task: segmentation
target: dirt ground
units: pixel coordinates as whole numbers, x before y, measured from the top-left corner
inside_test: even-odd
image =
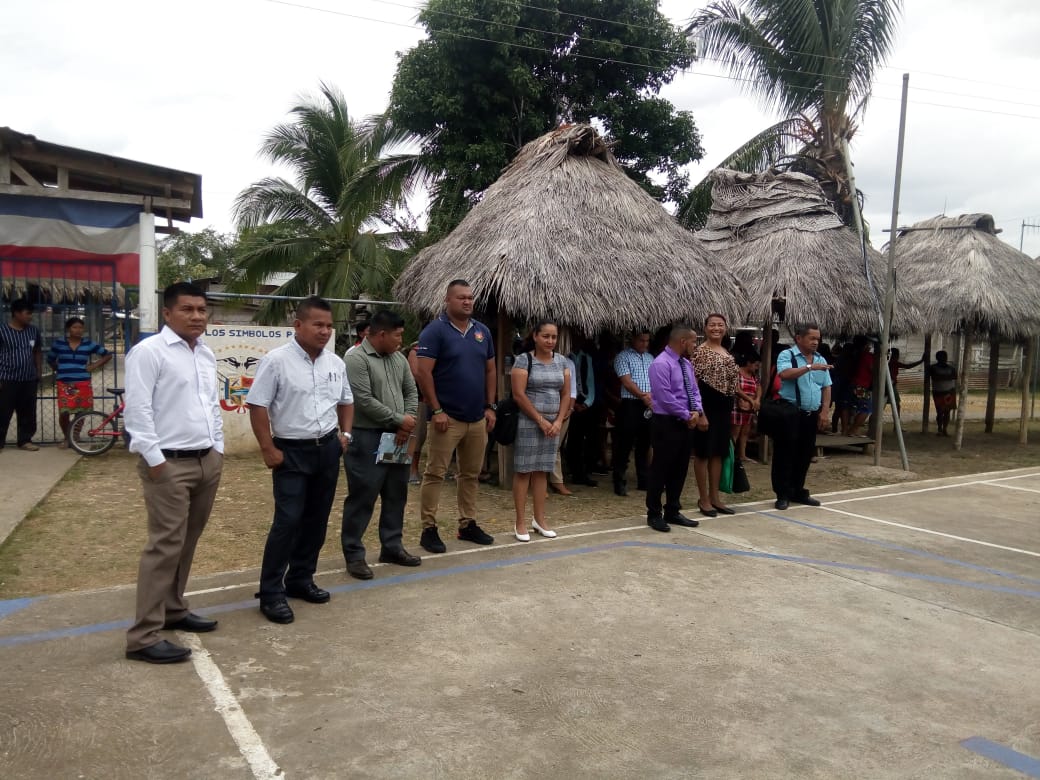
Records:
[[[82,459],[0,548],[0,599],[103,587],[135,582],[139,554],[146,536],[140,487],[130,454],[119,448],[103,456]],[[814,494],[902,481],[1040,465],[1040,422],[1031,426],[1029,445],[1018,445],[1018,423],[999,423],[994,434],[983,434],[981,423],[969,423],[962,451],[953,451],[952,440],[908,431],[906,438],[912,472],[902,472],[890,425],[885,434],[882,467],[874,467],[872,456],[853,451],[830,451],[810,469],[809,485]],[[227,458],[215,509],[197,552],[194,572],[201,574],[258,567],[273,509],[270,476],[258,457]],[[633,490],[627,499],[613,496],[609,477],[601,477],[598,488],[574,487],[572,497],[550,496],[549,519],[557,528],[590,519],[645,517],[644,494]],[[484,484],[480,488],[481,525],[491,533],[509,535],[514,515],[510,492]],[[746,467],[753,491],[732,498],[733,504],[770,498],[768,467],[753,463]],[[330,562],[342,561],[339,545],[339,514],[346,486],[341,475],[339,494],[333,510],[323,556]],[[419,554],[418,487],[411,487],[405,530],[406,547]],[[444,537],[454,533],[454,486],[447,482],[441,498],[441,532]],[[685,507],[695,507],[696,491],[691,470],[683,500]],[[379,553],[374,526],[365,539],[371,556]]]

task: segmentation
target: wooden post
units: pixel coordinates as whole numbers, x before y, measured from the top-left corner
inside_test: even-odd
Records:
[[[761,357],[760,380],[762,387],[762,397],[763,401],[772,393],[772,387],[767,385],[772,377],[773,362],[772,357],[772,311],[771,306],[767,311],[763,333],[763,337]],[[768,465],[770,461],[769,446],[769,437],[759,433],[758,438],[759,462],[764,465]]]
[[[985,423],[985,433],[992,433],[994,427],[998,372],[999,368],[1000,340],[996,331],[991,330],[990,337],[990,345],[987,384],[987,399]]]
[[[1028,425],[1031,394],[1030,390],[1031,378],[1033,372],[1034,358],[1034,347],[1033,336],[1023,339],[1024,366],[1021,375],[1022,388],[1021,395],[1021,411],[1019,433],[1019,444],[1025,445],[1028,441]]]
[[[931,397],[931,382],[929,369],[931,365],[931,335],[930,333],[925,336],[924,347],[925,358],[923,366],[924,373],[922,407],[922,426],[921,431],[923,435],[928,433]]]
[[[957,418],[955,432],[954,448],[959,451],[962,446],[963,434],[967,416],[968,392],[968,374],[971,363],[972,330],[966,326],[960,339],[961,359],[958,375],[958,401]]]

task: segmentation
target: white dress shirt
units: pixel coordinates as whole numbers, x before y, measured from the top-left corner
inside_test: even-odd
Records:
[[[573,360],[568,356],[564,356],[568,369],[570,372],[570,386],[569,395],[572,400],[576,400],[577,396],[577,375],[576,366]]]
[[[218,400],[215,354],[198,338],[194,350],[167,325],[158,333],[136,344],[127,355],[125,365],[125,398],[124,425],[131,438],[130,451],[140,454],[150,467],[166,462],[161,450],[199,450],[211,447],[221,453],[225,452],[221,412]]]
[[[272,432],[275,437],[289,439],[303,439],[318,438],[338,428],[339,422],[337,406],[353,404],[353,396],[347,377],[343,360],[332,352],[325,349],[314,361],[293,337],[291,341],[268,352],[258,365],[253,382],[246,399],[247,404],[267,408],[271,422]]]

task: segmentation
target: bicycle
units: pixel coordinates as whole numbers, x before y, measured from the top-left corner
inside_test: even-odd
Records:
[[[82,455],[90,456],[103,454],[113,447],[117,438],[122,437],[129,445],[129,436],[125,431],[121,423],[125,406],[122,396],[124,392],[124,388],[105,388],[115,396],[116,403],[111,413],[107,414],[101,411],[91,410],[80,412],[70,421],[67,439],[69,446]]]

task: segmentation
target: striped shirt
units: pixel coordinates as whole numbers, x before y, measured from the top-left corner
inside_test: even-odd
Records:
[[[649,352],[640,353],[630,347],[617,354],[614,363],[614,371],[618,377],[629,376],[639,389],[644,393],[650,393],[649,369],[654,359]],[[621,398],[633,399],[637,397],[622,385],[621,392]]]
[[[46,357],[47,363],[56,370],[56,380],[68,383],[86,381],[90,380],[90,373],[86,370],[92,354],[103,356],[108,355],[109,351],[102,346],[85,337],[74,350],[66,339],[54,340]]]
[[[29,325],[20,330],[13,327],[8,323],[2,323],[0,327],[0,381],[35,381],[39,378],[34,353],[41,351],[41,338],[39,330],[35,326]]]

